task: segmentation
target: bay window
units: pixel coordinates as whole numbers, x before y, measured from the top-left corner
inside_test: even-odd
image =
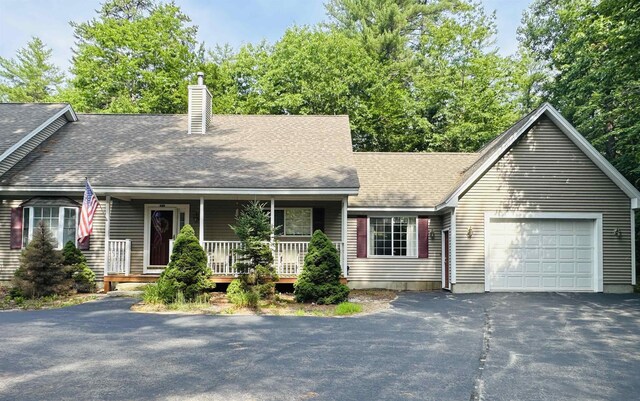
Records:
[[[417,257],[417,240],[416,217],[369,217],[369,255],[373,256],[404,257]]]
[[[52,235],[56,248],[61,250],[66,242],[71,241],[76,245],[76,239],[78,220],[78,209],[73,207],[43,206],[30,206],[23,209],[23,247],[26,246],[33,236],[33,231],[42,221]]]

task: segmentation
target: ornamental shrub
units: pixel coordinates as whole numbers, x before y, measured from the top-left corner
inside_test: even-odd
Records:
[[[71,291],[73,284],[64,268],[62,252],[55,250],[54,239],[42,220],[34,229],[33,237],[21,254],[20,261],[20,266],[14,274],[14,287],[20,290],[24,297],[30,298],[41,297],[51,295],[62,295]]]
[[[248,289],[244,283],[244,282],[238,279],[234,279],[229,285],[226,292],[228,300],[235,305],[239,307],[247,307],[256,308],[258,305],[260,294],[254,289]]]
[[[255,293],[262,299],[273,297],[275,287],[274,282],[279,279],[275,270],[273,254],[270,245],[271,236],[273,232],[269,216],[265,211],[265,204],[256,201],[246,204],[236,220],[236,224],[231,227],[243,245],[235,251],[238,259],[233,268],[239,273],[239,278],[246,292]]]
[[[345,285],[340,283],[341,269],[340,260],[337,249],[325,234],[321,230],[316,230],[313,234],[309,245],[308,252],[304,260],[304,268],[298,279],[294,285],[294,294],[297,302],[315,302],[319,304],[337,304],[347,300],[349,292],[349,288]]]
[[[211,272],[207,265],[207,257],[205,252],[198,240],[193,229],[190,225],[185,225],[181,230],[175,240],[169,264],[158,279],[157,288],[159,297],[166,304],[174,302],[178,293],[182,293],[186,301],[192,301],[205,290],[215,287],[208,279]]]
[[[65,245],[62,251],[63,257],[63,261],[68,277],[73,280],[74,286],[77,292],[85,293],[94,292],[95,290],[95,273],[88,267],[86,258],[82,252],[75,246],[73,242],[68,241]]]

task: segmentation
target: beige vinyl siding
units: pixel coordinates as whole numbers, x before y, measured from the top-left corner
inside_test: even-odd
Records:
[[[128,202],[113,198],[111,216],[111,239],[118,240],[131,239],[131,274],[143,274],[144,244],[144,204],[156,205],[161,204],[171,205],[180,204],[190,204],[189,221],[197,235],[199,234],[199,200],[133,200]],[[204,239],[208,241],[237,241],[237,237],[229,226],[235,223],[236,210],[240,211],[246,202],[242,201],[214,200],[206,200],[204,207],[205,216],[204,223]],[[320,207],[325,208],[325,230],[332,241],[339,241],[341,237],[340,221],[341,205],[339,201],[331,202],[317,201],[276,201],[276,207]],[[311,237],[293,237],[279,237],[280,241],[309,241]]]
[[[40,144],[68,122],[65,116],[61,116],[55,120],[49,125],[27,141],[21,146],[13,152],[6,158],[0,162],[0,175],[5,173],[15,165]]]
[[[10,232],[11,208],[18,207],[25,200],[3,200],[0,206],[0,220],[2,229],[0,231],[0,281],[11,280],[15,271],[19,267],[21,250],[10,250]],[[93,233],[90,240],[90,249],[82,252],[87,258],[89,267],[94,271],[98,280],[102,279],[104,268],[104,215],[99,207],[94,218],[94,222]],[[82,198],[73,198],[76,202],[81,202]]]
[[[354,215],[348,217],[348,238],[347,257],[349,269],[348,277],[349,281],[396,281],[400,282],[419,281],[441,281],[441,258],[442,248],[441,235],[435,235],[434,239],[429,241],[429,258],[357,258],[357,220]],[[431,216],[429,222],[429,230],[440,233],[442,226],[442,220],[440,216]]]
[[[457,221],[456,258],[457,283],[484,283],[484,212],[594,212],[603,214],[603,228],[604,284],[631,284],[630,200],[574,143],[547,118],[543,117],[472,187],[459,200],[456,216]],[[617,227],[623,232],[619,239],[613,233]],[[473,238],[467,238],[467,231],[470,226],[473,230]]]

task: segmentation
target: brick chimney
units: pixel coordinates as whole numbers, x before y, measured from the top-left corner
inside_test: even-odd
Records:
[[[188,134],[205,134],[211,121],[212,109],[212,96],[204,83],[204,72],[197,72],[197,85],[188,85]]]

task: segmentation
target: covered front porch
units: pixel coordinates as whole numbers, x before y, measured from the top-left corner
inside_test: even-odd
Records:
[[[257,197],[214,198],[186,199],[133,199],[109,196],[106,209],[104,272],[105,288],[109,282],[143,282],[154,281],[167,265],[176,235],[185,224],[191,224],[207,255],[207,264],[211,270],[212,280],[216,282],[229,282],[237,275],[233,267],[236,261],[235,250],[242,245],[230,227],[246,203],[255,199],[262,201],[273,225],[277,230],[269,242],[274,256],[275,267],[282,283],[293,283],[302,270],[311,235],[317,228],[326,233],[338,250],[341,262],[343,277],[347,278],[346,253],[346,237],[347,229],[346,214],[347,200],[342,197],[270,197],[265,199]]]

